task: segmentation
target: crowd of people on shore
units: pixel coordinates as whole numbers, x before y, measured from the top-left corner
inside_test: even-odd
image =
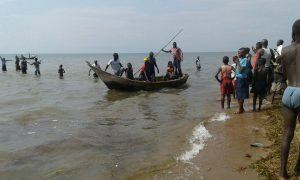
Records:
[[[251,50],[247,47],[243,47],[238,50],[238,55],[232,57],[233,64],[229,65],[230,60],[228,56],[223,56],[223,65],[218,70],[215,77],[220,84],[221,98],[221,106],[224,110],[225,96],[227,99],[227,108],[230,108],[231,100],[231,95],[238,100],[239,108],[238,113],[242,113],[245,112],[244,105],[244,100],[249,98],[249,94],[253,92],[253,112],[261,110],[263,100],[265,99],[267,94],[272,94],[272,104],[274,101],[276,94],[283,94],[284,91],[287,85],[282,70],[281,59],[282,49],[284,41],[279,39],[277,42],[277,47],[274,49],[268,48],[268,39],[264,39],[256,43],[256,47],[252,47],[253,55],[251,54]],[[258,98],[258,110],[256,105],[256,103]]]
[[[225,56],[223,59],[223,64],[219,69],[215,76],[215,78],[220,82],[221,100],[221,105],[224,109],[225,97],[227,97],[227,108],[230,108],[231,95],[233,94],[238,101],[239,107],[238,113],[244,113],[244,100],[249,98],[249,93],[253,92],[253,111],[261,110],[262,103],[266,96],[270,94],[272,103],[274,102],[274,97],[278,94],[282,94],[283,120],[283,138],[281,146],[281,155],[279,175],[280,179],[285,180],[289,179],[287,168],[288,160],[290,149],[290,145],[294,137],[294,132],[296,128],[297,120],[300,122],[300,18],[294,22],[292,29],[292,44],[283,48],[284,40],[277,40],[277,48],[273,49],[268,48],[268,41],[265,39],[256,43],[256,47],[252,48],[254,55],[252,56],[250,52],[250,48],[240,48],[238,51],[238,55],[233,57],[233,65],[229,65],[229,57]],[[299,151],[298,159],[294,168],[297,179],[300,179],[300,149]],[[256,105],[257,97],[259,100],[258,109],[256,109]]]

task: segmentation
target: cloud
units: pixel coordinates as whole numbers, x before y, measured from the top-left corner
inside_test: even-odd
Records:
[[[183,27],[184,31],[177,39],[186,51],[231,51],[245,45],[249,46],[263,38],[269,38],[272,43],[279,38],[285,39],[287,43],[290,39],[290,27],[293,21],[298,17],[297,11],[300,1],[294,0],[281,1],[277,0],[254,0],[250,1],[228,0],[221,0],[212,2],[208,0],[140,1],[103,1],[97,2],[88,0],[84,3],[77,1],[72,3],[63,0],[59,2],[45,1],[40,4],[32,0],[28,3],[23,3],[19,0],[18,3],[8,3],[6,8],[0,11],[0,19],[1,23],[0,34],[2,40],[5,44],[0,44],[0,50],[8,52],[20,51],[59,52],[111,52],[115,51],[128,52],[144,52],[155,49],[167,42],[172,35]]]

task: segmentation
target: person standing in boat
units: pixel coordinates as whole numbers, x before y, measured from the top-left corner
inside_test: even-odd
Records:
[[[97,60],[95,60],[93,66],[97,68],[101,69],[100,65],[99,65]],[[94,78],[98,78],[98,76],[94,71],[93,76]],[[90,68],[88,76],[89,75],[90,77],[90,72],[93,70],[91,69]]]
[[[21,70],[20,65],[20,59],[16,54],[15,59],[15,63],[16,71],[20,71]]]
[[[6,64],[7,61],[11,61],[12,60],[7,60],[4,58],[3,58],[0,56],[2,63],[2,71],[5,72],[7,71]]]
[[[152,82],[156,81],[155,76],[155,68],[157,69],[157,73],[159,74],[159,70],[157,65],[156,60],[154,56],[154,53],[152,52],[149,53],[149,59],[148,57],[149,61],[149,69],[148,67],[149,73],[149,80]]]
[[[173,64],[175,68],[175,74],[180,77],[182,76],[181,65],[181,61],[183,61],[183,54],[181,49],[177,47],[177,43],[175,42],[173,42],[173,48],[171,50],[167,51],[163,49],[162,50],[163,52],[170,53],[173,55]]]
[[[111,68],[112,68],[115,75],[118,76],[122,76],[123,72],[124,72],[123,67],[119,60],[119,56],[118,53],[114,53],[113,55],[113,59],[110,60],[107,65],[105,69],[106,72],[109,66],[111,66]]]

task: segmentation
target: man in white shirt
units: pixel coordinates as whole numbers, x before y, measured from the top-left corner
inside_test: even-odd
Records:
[[[113,55],[113,59],[110,60],[107,65],[105,69],[105,71],[107,70],[109,66],[111,66],[113,71],[115,75],[120,76],[122,76],[123,72],[124,72],[123,67],[119,60],[119,56],[118,53],[114,53]]]
[[[281,54],[283,46],[284,41],[281,39],[277,41],[277,48],[275,50],[275,58],[278,58],[276,57],[281,56]]]

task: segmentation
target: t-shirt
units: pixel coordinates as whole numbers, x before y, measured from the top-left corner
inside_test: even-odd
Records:
[[[141,73],[142,73],[146,72],[147,68],[147,65],[144,63],[141,68]]]
[[[21,68],[23,69],[27,69],[27,61],[22,60],[21,63]]]
[[[36,62],[33,63],[33,64],[38,71],[39,69],[39,65],[42,64],[38,61]]]
[[[118,73],[118,72],[120,69],[121,67],[120,62],[121,61],[112,59],[108,62],[108,66],[109,64],[112,68],[114,73]]]
[[[276,50],[275,57],[275,58],[279,56],[281,56],[283,45],[279,45]]]
[[[125,69],[126,77],[129,79],[134,79],[133,70],[132,68],[127,68]]]
[[[94,62],[93,66],[100,69],[100,65],[98,63],[97,66]]]
[[[269,48],[263,48],[264,51],[264,55],[261,57],[266,59],[266,62],[265,67],[270,67],[271,65],[271,60],[272,56],[271,52]]]
[[[247,58],[241,58],[239,59],[240,65],[241,67],[245,69],[241,72],[238,67],[236,70],[236,77],[239,78],[247,78],[247,74],[248,72],[247,68],[248,60]]]
[[[3,57],[1,60],[2,61],[2,65],[6,65],[6,61]]]
[[[252,58],[252,66],[255,71],[257,63],[257,61],[259,56],[259,52],[260,51],[256,52],[254,56]]]
[[[150,73],[155,73],[155,71],[156,59],[154,58],[150,59],[149,57],[149,69]]]
[[[59,68],[58,72],[60,76],[63,76],[64,71],[65,72],[63,68]]]
[[[180,48],[172,48],[171,50],[172,56],[173,54],[174,59],[178,60],[182,60],[182,52]]]
[[[230,66],[232,66],[234,70],[230,71],[232,72],[231,73],[231,78],[235,78],[236,74],[235,71],[233,71],[236,69],[236,63],[234,63]]]

